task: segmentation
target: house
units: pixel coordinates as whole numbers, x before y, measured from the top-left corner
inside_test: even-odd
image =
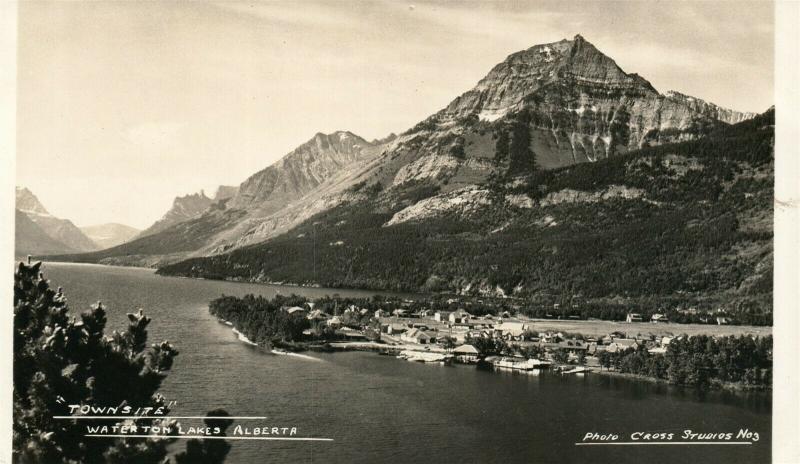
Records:
[[[294,306],[295,307],[286,308],[285,311],[289,314],[301,313],[305,313],[306,310],[302,307]]]
[[[423,344],[427,344],[431,342],[431,338],[428,334],[423,331],[419,329],[413,328],[403,333],[400,337],[402,341],[410,343]]]
[[[330,315],[320,310],[314,310],[306,317],[310,320],[315,321],[319,321],[326,320],[331,317],[330,316]]]
[[[475,362],[477,361],[479,353],[477,349],[473,345],[465,344],[454,348],[453,353],[457,360],[468,363]]]
[[[375,311],[374,316],[375,318],[379,319],[386,316],[387,314],[386,312],[381,309],[379,309]]]
[[[612,343],[616,343],[617,345],[627,347],[631,347],[635,348],[639,346],[639,344],[638,340],[634,339],[624,338],[614,338],[612,342]]]
[[[643,320],[641,314],[637,313],[628,313],[626,318],[626,322],[628,323],[637,322],[642,322]]]
[[[342,324],[341,320],[338,316],[334,316],[329,319],[326,322],[328,326],[333,327],[340,327]]]
[[[437,311],[434,315],[434,319],[438,322],[444,322],[448,321],[450,316],[451,312],[447,311]]]
[[[727,317],[716,317],[716,321],[718,325],[728,325],[731,323],[731,319]]]
[[[558,343],[559,348],[574,352],[583,351],[585,352],[589,350],[589,344],[582,341],[572,339],[574,340],[565,340]]]
[[[401,324],[388,324],[387,323],[385,332],[390,335],[400,334],[407,331],[408,329],[405,325]]]
[[[527,330],[527,324],[520,322],[504,322],[501,324],[494,325],[494,332],[495,336],[508,340],[515,340],[519,341],[524,340],[524,335]]]
[[[338,331],[339,334],[343,336],[347,340],[366,340],[366,337],[364,333],[358,330],[355,330],[345,327]]]
[[[615,338],[608,346],[605,351],[612,353],[625,351],[629,349],[637,349],[639,345],[638,341],[633,339],[629,339]]]
[[[464,310],[459,310],[449,314],[449,319],[448,317],[449,322],[454,323],[464,323],[469,322],[469,320],[472,316]]]
[[[667,316],[663,314],[657,313],[652,315],[651,320],[652,323],[665,323],[669,322]]]
[[[397,317],[405,317],[407,313],[408,312],[404,309],[398,309],[400,308],[393,310],[392,314]]]
[[[587,344],[587,354],[590,355],[598,355],[600,352],[605,351],[606,347],[602,345],[599,345],[595,342],[591,342]]]

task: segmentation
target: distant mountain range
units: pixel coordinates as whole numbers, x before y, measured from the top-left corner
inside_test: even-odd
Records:
[[[81,227],[75,226],[70,220],[53,217],[29,189],[22,187],[16,187],[16,226],[15,253],[19,258],[29,254],[59,254],[92,251],[112,247],[127,242],[140,233],[138,229],[121,224],[112,223]]]
[[[28,254],[80,252],[98,250],[98,246],[70,221],[52,216],[31,191],[22,187],[16,187],[16,230],[15,253],[19,257]]]
[[[549,291],[593,294],[596,298],[632,294],[635,282],[658,294],[710,290],[704,279],[717,279],[716,295],[746,287],[745,295],[767,294],[765,261],[771,254],[771,226],[757,218],[771,213],[771,111],[759,116],[730,110],[678,92],[659,93],[644,77],[627,73],[580,35],[568,40],[539,45],[510,55],[467,92],[402,134],[370,142],[348,131],[318,134],[274,164],[248,178],[228,201],[194,198],[188,215],[176,215],[177,222],[112,249],[60,258],[78,261],[160,266],[160,272],[180,275],[402,290],[436,290],[533,298]],[[648,251],[648,246],[674,257],[680,240],[698,257],[697,243],[713,242],[716,252],[749,257],[738,262],[736,277],[687,267]],[[654,262],[622,266],[626,252],[616,246],[641,240],[634,263],[646,256]],[[656,282],[642,283],[638,273],[675,280],[679,269],[685,276],[658,289]],[[568,280],[566,265],[599,273]],[[683,231],[660,246],[656,236]],[[727,236],[724,246],[712,240],[714,233]],[[727,204],[728,214],[713,205]],[[746,236],[760,245],[745,245]],[[573,281],[575,289],[562,288]]]
[[[139,229],[125,225],[116,223],[106,223],[97,225],[81,227],[79,229],[101,249],[113,247],[129,241],[141,233]]]

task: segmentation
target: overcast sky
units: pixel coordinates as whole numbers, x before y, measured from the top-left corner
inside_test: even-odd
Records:
[[[515,51],[581,34],[627,71],[641,74],[660,91],[677,90],[737,110],[762,111],[773,104],[773,11],[769,2],[574,2],[448,3],[356,2],[237,3],[133,2],[23,2],[19,5],[17,185],[29,187],[52,213],[82,225],[117,221],[144,229],[161,216],[176,196],[221,184],[237,185],[319,132],[349,130],[370,140],[407,129],[471,87],[496,64]]]

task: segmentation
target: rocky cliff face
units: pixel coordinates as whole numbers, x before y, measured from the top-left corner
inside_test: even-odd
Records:
[[[340,131],[329,134],[318,133],[310,140],[289,153],[274,164],[255,174],[242,183],[237,194],[228,206],[235,209],[257,209],[265,212],[277,210],[288,203],[296,200],[309,192],[344,167],[358,160],[373,144],[350,132]]]
[[[156,234],[174,225],[188,220],[198,216],[208,209],[214,203],[213,199],[206,196],[204,190],[197,193],[180,196],[175,198],[171,207],[164,216],[147,229],[141,232],[140,237]]]
[[[445,108],[386,145],[391,159],[402,159],[391,182],[395,185],[410,181],[430,179],[458,184],[484,180],[497,169],[496,139],[501,132],[523,133],[532,152],[528,165],[547,169],[594,161],[646,146],[697,138],[720,126],[752,118],[752,114],[736,112],[676,92],[660,93],[646,80],[637,74],[628,74],[579,34],[573,39],[535,46],[513,54],[492,69],[474,88],[455,99]]]
[[[755,117],[757,113],[745,112],[740,112],[720,107],[712,103],[674,91],[666,91],[665,97],[683,107],[689,108],[696,113],[702,114],[707,117],[721,121],[730,124],[735,124]]]
[[[230,186],[220,185],[217,189],[213,197],[209,198],[203,190],[197,193],[180,196],[175,198],[171,207],[164,216],[150,227],[138,234],[138,237],[143,237],[155,234],[167,229],[172,226],[198,217],[207,211],[214,205],[224,209],[224,202],[236,196],[239,190],[239,186]]]
[[[214,201],[226,200],[233,197],[238,193],[239,187],[237,186],[226,186],[222,185],[218,187],[216,192],[213,198]]]
[[[16,187],[16,208],[35,224],[48,236],[63,247],[64,251],[90,251],[95,250],[99,247],[68,219],[61,219],[51,215],[32,192],[26,188]],[[53,248],[53,243],[48,243],[47,248]]]
[[[16,199],[15,201],[16,209],[28,214],[37,215],[50,215],[38,199],[29,189],[22,187],[16,187]]]
[[[544,89],[554,82],[564,81],[589,87],[602,87],[609,90],[626,91],[634,91],[642,93],[657,93],[647,81],[634,74],[628,75],[618,67],[614,61],[597,50],[594,46],[578,35],[572,40],[563,40],[549,44],[538,45],[511,55],[504,61],[496,66],[471,90],[454,100],[445,110],[446,114],[462,116],[476,114],[483,120],[495,120],[514,110],[521,109],[526,97],[539,90]]]

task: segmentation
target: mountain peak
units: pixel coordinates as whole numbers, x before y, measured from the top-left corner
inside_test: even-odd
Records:
[[[656,91],[649,82],[637,75],[624,72],[613,59],[604,54],[579,34],[572,40],[563,39],[557,42],[535,45],[527,49],[509,55],[505,60],[494,67],[473,89],[454,100],[445,111],[455,115],[478,114],[480,119],[493,120],[521,107],[528,96],[555,83],[563,83],[575,88],[584,88],[589,89],[602,87],[616,91],[634,90],[638,93],[657,95]]]
[[[260,208],[264,211],[275,209],[299,198],[312,190],[346,166],[360,159],[373,145],[361,137],[349,131],[340,130],[327,134],[318,132],[310,139],[271,165],[253,175],[240,185],[239,190],[228,205],[234,209],[252,210]]]
[[[44,216],[50,216],[50,214],[35,195],[27,188],[16,186],[16,208],[28,214],[32,214]]]

